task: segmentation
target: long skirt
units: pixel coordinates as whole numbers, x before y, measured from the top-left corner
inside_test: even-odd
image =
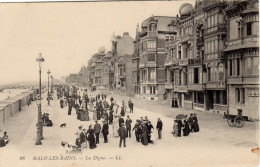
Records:
[[[93,120],[96,121],[97,119],[97,111],[95,109],[93,112]]]
[[[89,114],[86,110],[85,115],[85,121],[89,121],[90,120],[89,115]]]
[[[90,150],[91,149],[95,149],[96,147],[96,146],[95,142],[90,142],[89,145]]]
[[[84,111],[81,111],[80,114],[80,121],[85,121],[85,115]]]
[[[199,132],[199,127],[198,123],[195,123],[194,128],[194,132]]]
[[[142,140],[141,140],[143,145],[148,145],[148,142],[147,133],[142,133]]]
[[[119,124],[115,122],[114,121],[113,128],[113,136],[115,137],[119,137],[118,131],[119,127]]]

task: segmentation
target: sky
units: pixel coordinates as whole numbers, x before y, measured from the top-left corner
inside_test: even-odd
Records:
[[[59,79],[63,76],[67,76],[71,73],[78,73],[81,67],[86,64],[93,54],[97,52],[100,47],[104,46],[107,51],[111,50],[111,37],[113,33],[123,36],[123,32],[129,32],[130,36],[135,38],[136,25],[151,16],[176,16],[179,12],[179,7],[183,4],[188,2],[194,5],[194,1],[188,1],[159,1],[111,2],[56,2],[34,3],[0,3],[0,84],[7,84],[17,82],[38,81],[39,75],[39,67],[36,59],[40,52],[45,60],[42,64],[42,80],[47,82],[47,71],[50,70],[54,78]]]

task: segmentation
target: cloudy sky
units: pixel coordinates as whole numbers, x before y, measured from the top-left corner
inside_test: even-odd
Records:
[[[47,81],[47,70],[49,69],[54,77],[60,79],[60,77],[73,73],[77,73],[83,65],[86,65],[92,54],[98,51],[101,46],[105,46],[107,52],[111,47],[110,39],[113,32],[117,35],[121,35],[125,32],[129,32],[130,36],[135,37],[135,31],[137,23],[141,23],[145,19],[152,15],[157,16],[176,16],[179,11],[179,7],[184,3],[189,3],[194,4],[194,1],[166,1],[160,2],[145,1],[141,2],[82,2],[22,3],[0,3],[0,85],[21,81],[38,81],[38,65],[36,59],[41,51],[45,61],[42,65],[43,81]]]

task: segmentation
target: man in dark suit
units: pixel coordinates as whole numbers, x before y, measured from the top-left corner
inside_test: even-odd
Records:
[[[101,129],[101,125],[97,122],[99,121],[95,121],[96,123],[94,126],[94,131],[96,138],[96,144],[99,144],[99,137]]]
[[[158,138],[161,139],[162,135],[161,133],[163,125],[162,120],[161,122],[160,118],[158,118],[157,125],[156,127],[158,131]]]
[[[139,136],[140,132],[139,128],[140,124],[139,120],[136,120],[136,123],[133,129],[131,130],[135,130],[136,141],[139,142]]]
[[[106,121],[105,120],[102,128],[102,132],[104,137],[104,143],[107,143],[108,141],[107,136],[109,133],[109,127]]]
[[[127,118],[125,123],[127,132],[127,136],[125,136],[131,138],[131,126],[132,120],[131,120],[129,115],[127,115]]]
[[[122,124],[118,131],[120,139],[119,147],[121,148],[122,141],[122,139],[124,143],[124,147],[126,147],[126,139],[125,141],[126,137],[126,134],[127,136],[126,131],[126,127],[125,129],[124,124]]]

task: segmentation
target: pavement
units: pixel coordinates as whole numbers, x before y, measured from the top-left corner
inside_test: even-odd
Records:
[[[103,143],[103,138],[100,139],[100,143],[95,150],[87,149],[84,153],[77,155],[71,155],[65,154],[65,150],[60,145],[60,141],[67,141],[72,144],[75,142],[77,127],[82,124],[86,129],[90,124],[94,124],[92,112],[89,114],[91,121],[81,121],[77,120],[75,110],[72,110],[72,116],[67,115],[67,107],[60,109],[59,102],[56,98],[51,102],[51,106],[47,106],[47,101],[43,99],[42,106],[42,111],[50,113],[50,118],[54,123],[53,127],[44,127],[42,145],[35,145],[37,116],[37,107],[34,101],[30,107],[25,106],[21,112],[12,117],[5,123],[3,128],[8,131],[10,142],[6,147],[0,148],[0,167],[7,167],[16,165],[29,167],[42,166],[117,166],[155,167],[160,166],[166,167],[171,166],[257,166],[259,163],[259,155],[251,152],[253,148],[259,147],[259,122],[246,122],[244,128],[229,127],[222,115],[191,110],[185,110],[181,108],[171,108],[166,104],[161,104],[157,102],[146,102],[139,99],[132,99],[134,106],[134,114],[129,114],[133,122],[142,116],[147,116],[155,127],[159,116],[163,122],[162,140],[156,139],[154,144],[150,144],[146,146],[136,142],[132,132],[132,138],[127,138],[127,147],[119,148],[119,138],[112,137],[112,125],[109,126],[109,130],[108,143]],[[196,113],[199,121],[200,129],[199,133],[192,133],[186,137],[174,138],[171,133],[173,125],[173,119],[180,113],[187,114]],[[127,104],[129,97],[116,95],[112,95],[120,106],[123,98]],[[61,123],[67,123],[67,128],[60,128]],[[107,97],[108,101],[111,97]]]

